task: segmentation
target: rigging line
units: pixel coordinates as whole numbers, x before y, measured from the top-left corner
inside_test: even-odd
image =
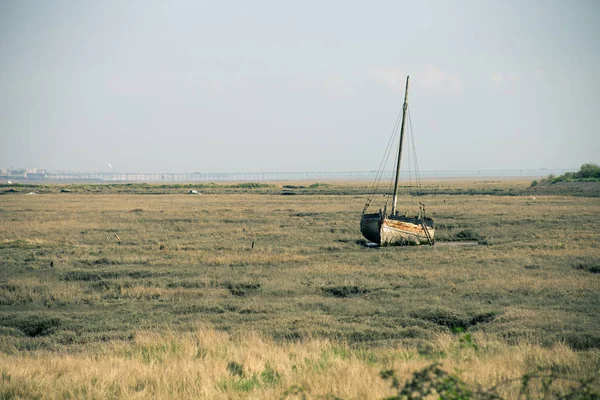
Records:
[[[379,185],[384,173],[385,165],[387,164],[391,150],[393,146],[394,138],[397,133],[401,113],[399,112],[394,125],[387,144],[386,150],[383,156],[378,169],[373,183],[370,190],[371,194],[374,194]],[[368,208],[371,200],[368,196],[363,212]]]
[[[399,145],[399,143],[397,144],[395,139],[399,136],[398,132],[400,128],[400,118],[401,114],[399,113],[398,117],[397,117],[395,126],[394,127],[393,141],[389,149],[390,151],[387,155],[384,166],[388,164],[389,156],[391,155],[391,149],[396,149]],[[390,193],[392,193],[394,184],[394,174],[391,174],[388,186],[387,192],[384,196],[386,209],[391,196]],[[395,171],[397,166],[398,161],[396,156],[392,159],[394,160],[392,171]],[[383,177],[383,170],[382,175]]]
[[[392,191],[394,183],[394,174],[391,174],[386,193],[384,195],[386,208],[390,198],[390,194]],[[399,124],[398,126],[398,119],[394,129],[394,133],[393,137],[394,139],[398,136],[398,132]],[[397,147],[396,144],[396,140],[394,140],[389,148],[390,150]],[[394,156],[394,162],[392,171],[396,171],[397,160]],[[384,166],[388,164],[389,157],[391,154],[391,150],[387,155]],[[382,170],[381,178],[383,178],[383,174],[384,170]]]
[[[410,113],[410,109],[408,109],[410,135],[412,139],[411,141],[412,145],[412,149],[414,156],[415,171],[417,184],[418,194],[420,195],[423,193],[421,185],[420,173],[419,172],[418,162],[416,150],[416,146],[414,138],[411,115]]]
[[[401,112],[399,112],[394,129],[394,139],[398,138],[398,144],[395,139],[392,148],[399,148],[400,144],[400,138],[399,131],[401,123]],[[388,188],[386,196],[386,205],[390,197],[390,193],[392,193],[394,185],[394,174],[392,173],[390,177]],[[396,171],[397,168],[398,158],[394,156],[394,161],[392,171]],[[388,159],[391,153],[391,151],[388,155]],[[386,164],[387,166],[387,159]]]
[[[398,127],[400,119],[400,113],[399,113],[396,120],[389,139],[388,138],[388,143],[383,157],[378,170],[376,178],[377,187],[382,178],[384,173],[385,167],[389,159],[390,154],[393,147],[395,137],[397,134]]]
[[[417,188],[417,195],[421,195],[422,193],[420,181],[419,171],[418,164],[416,149],[416,146],[414,138],[414,133],[412,125],[412,120],[410,114],[410,109],[408,113],[409,115],[409,121],[410,135],[412,139],[411,143],[412,145],[412,152],[414,156],[414,162],[416,178]]]
[[[393,147],[394,141],[393,141],[395,133],[396,127],[394,127],[394,130],[391,135],[385,152],[381,162],[374,181],[371,187],[370,192],[371,195],[375,194],[378,187],[383,177],[385,170],[385,166],[389,160],[389,156]],[[372,199],[368,197],[363,212],[368,208]]]
[[[388,188],[386,196],[389,201],[389,193],[391,193],[394,185],[394,175],[393,173],[390,177]],[[394,157],[394,162],[392,171],[396,171],[398,161],[397,157]],[[386,203],[387,205],[387,201],[386,199]]]

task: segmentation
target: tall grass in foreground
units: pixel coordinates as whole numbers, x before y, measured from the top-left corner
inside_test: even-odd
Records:
[[[541,370],[551,370],[565,378],[573,377],[579,380],[596,375],[600,368],[600,359],[598,350],[576,352],[561,343],[549,348],[527,344],[511,346],[488,335],[440,334],[433,340],[426,354],[418,349],[399,346],[385,349],[368,349],[330,340],[312,339],[296,342],[276,342],[255,334],[234,336],[203,327],[191,333],[173,333],[139,332],[131,343],[116,342],[75,354],[60,354],[42,351],[4,355],[0,360],[0,398],[164,398],[202,398],[206,399],[235,398],[273,399],[286,398],[383,398],[394,394],[394,390],[379,376],[382,370],[391,368],[401,382],[406,382],[418,371],[436,362],[441,362],[440,368],[474,387],[489,388],[498,384],[497,394],[504,398],[518,398],[521,376]],[[554,390],[566,392],[570,387],[567,380],[556,380]]]

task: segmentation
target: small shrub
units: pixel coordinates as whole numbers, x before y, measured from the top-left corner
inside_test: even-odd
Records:
[[[463,230],[458,232],[453,236],[458,240],[478,240],[482,237],[479,234],[471,230],[467,229],[468,230]]]
[[[112,271],[94,272],[77,270],[75,271],[70,271],[62,275],[59,279],[66,281],[100,281],[104,279],[115,279],[124,277],[128,277],[134,279],[148,278],[157,275],[147,271]]]
[[[511,384],[511,380],[502,381],[495,386],[486,389],[479,386],[475,387],[466,383],[457,375],[448,373],[440,368],[439,364],[435,363],[421,370],[414,372],[411,379],[402,384],[395,374],[394,369],[380,371],[380,378],[391,381],[391,387],[397,391],[396,395],[388,397],[384,400],[417,399],[432,398],[462,400],[471,399],[499,400],[503,399],[497,393],[498,388],[504,385]],[[569,399],[584,399],[595,400],[600,398],[600,394],[592,384],[598,379],[594,377],[587,379],[575,380],[562,376],[552,369],[547,370],[541,369],[536,372],[523,375],[520,379],[519,392],[510,397],[518,398]],[[566,390],[558,382],[568,385]]]
[[[94,281],[89,285],[89,289],[92,291],[100,291],[100,292],[108,290],[111,288],[111,284],[108,282],[104,280],[100,280],[98,281]]]
[[[479,350],[479,346],[474,340],[472,334],[468,333],[463,333],[459,338],[459,343],[461,348],[468,348],[472,349],[476,351]],[[463,331],[462,329],[458,329],[456,333],[462,333]]]
[[[525,265],[524,268],[528,270],[537,270],[541,268],[539,267],[541,266],[532,264],[530,265]]]
[[[353,286],[348,286],[343,285],[339,286],[334,286],[322,288],[325,293],[332,295],[335,297],[342,298],[368,293],[368,290],[355,285]]]
[[[34,314],[26,314],[22,315],[9,315],[3,318],[0,318],[0,326],[15,328],[22,332],[25,336],[34,337],[47,336],[53,334],[61,325],[61,321],[57,318],[52,318]]]
[[[264,383],[273,385],[277,384],[280,380],[280,376],[279,372],[274,369],[267,364],[264,369],[261,373],[261,379]]]
[[[285,189],[304,189],[305,187],[306,186],[290,185],[283,185],[282,187]]]
[[[461,379],[454,375],[449,374],[441,369],[437,363],[432,365],[414,373],[411,380],[407,381],[402,387],[393,370],[385,370],[380,372],[380,377],[385,380],[391,380],[391,387],[399,391],[396,396],[388,397],[387,400],[404,399],[421,399],[436,395],[435,397],[442,399],[468,399],[473,397],[473,391]],[[490,398],[499,398],[497,397],[487,397]]]
[[[113,265],[118,263],[116,261],[105,258],[101,258],[96,260],[95,260],[91,263],[94,265]]]
[[[488,242],[484,236],[470,229],[466,229],[456,232],[451,231],[449,232],[442,232],[438,235],[436,235],[436,241],[443,242],[462,242],[475,241],[479,244],[488,244]]]
[[[261,284],[257,282],[255,283],[239,283],[225,282],[222,286],[228,289],[233,295],[238,296],[243,296],[257,291],[261,289]]]
[[[490,322],[496,318],[497,314],[496,312],[487,312],[476,314],[471,316],[463,314],[459,314],[450,310],[442,308],[438,308],[434,309],[424,309],[412,312],[411,315],[412,317],[432,322],[438,325],[446,327],[456,332],[465,330],[477,324]]]
[[[600,349],[600,334],[596,333],[578,332],[574,332],[561,335],[560,340],[565,343],[574,350],[582,351],[580,350]]]
[[[573,175],[579,179],[591,178],[596,179],[600,179],[600,168],[597,164],[591,163],[586,163],[581,166],[579,171]]]
[[[166,287],[171,288],[175,288],[194,289],[203,288],[207,285],[203,282],[193,281],[181,280],[183,281],[167,282]]]
[[[341,248],[334,246],[327,246],[320,249],[326,252],[333,253],[341,252],[342,250]]]
[[[579,264],[575,266],[576,271],[577,270],[581,270],[586,271],[592,273],[600,273],[600,265],[596,264],[591,264],[593,265],[587,264]]]
[[[243,364],[238,363],[234,361],[230,361],[227,366],[227,370],[230,374],[234,376],[243,377],[244,375],[243,368]]]
[[[306,396],[304,387],[303,387],[299,385],[292,385],[284,392],[282,398],[285,399],[289,398],[290,396],[294,396],[301,399],[306,399],[307,397]]]
[[[232,390],[240,392],[249,392],[254,390],[260,387],[261,383],[256,375],[252,375],[251,377],[246,378],[242,378],[226,379],[222,380],[217,384],[219,388],[225,392]]]
[[[324,183],[314,183],[309,186],[309,188],[313,189],[320,188],[328,188],[333,186],[332,184]]]

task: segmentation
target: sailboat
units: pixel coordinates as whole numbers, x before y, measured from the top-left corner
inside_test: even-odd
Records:
[[[420,210],[419,215],[411,217],[399,213],[397,207],[399,178],[402,155],[404,134],[408,102],[409,77],[407,75],[400,133],[400,138],[394,180],[394,187],[393,191],[391,212],[387,212],[387,201],[383,209],[376,213],[366,213],[371,200],[368,200],[363,210],[360,225],[361,232],[365,238],[372,242],[383,246],[390,245],[407,245],[434,244],[434,220],[426,216],[424,204],[419,202],[420,206]]]

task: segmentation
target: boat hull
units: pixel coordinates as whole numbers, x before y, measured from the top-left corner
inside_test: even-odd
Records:
[[[366,239],[374,243],[380,244],[381,239],[380,230],[380,214],[363,214],[361,220],[360,226],[361,232]]]
[[[386,216],[378,214],[363,214],[361,221],[361,231],[364,237],[370,241],[384,246],[389,245],[410,245],[433,244],[435,231],[433,225],[433,220],[428,218],[424,220],[416,218],[410,218],[395,216]]]

